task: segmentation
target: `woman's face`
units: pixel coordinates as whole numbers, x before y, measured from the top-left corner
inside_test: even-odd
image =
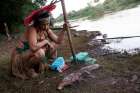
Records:
[[[49,27],[49,23],[45,23],[40,25],[40,29],[43,30],[43,31],[48,29]]]

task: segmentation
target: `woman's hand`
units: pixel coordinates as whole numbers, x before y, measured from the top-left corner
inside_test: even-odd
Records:
[[[20,48],[24,48],[24,44],[20,41],[19,40],[17,47]]]
[[[67,29],[70,25],[69,23],[64,23],[63,26],[63,31],[66,31]]]
[[[49,49],[54,49],[54,45],[47,40],[45,40],[46,44],[47,45],[51,48]]]
[[[49,45],[50,49],[54,50],[55,49],[54,45],[50,43]]]

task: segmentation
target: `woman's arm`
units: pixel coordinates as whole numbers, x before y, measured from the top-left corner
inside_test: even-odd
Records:
[[[31,50],[35,51],[46,45],[48,42],[48,40],[44,40],[40,42],[37,42],[37,34],[36,29],[32,27],[32,29],[31,27],[28,31],[28,37],[29,45],[31,49]]]
[[[55,43],[60,44],[63,42],[64,38],[65,34],[64,36],[65,32],[64,30],[60,32],[58,36],[50,29],[48,31],[49,38],[50,37]]]

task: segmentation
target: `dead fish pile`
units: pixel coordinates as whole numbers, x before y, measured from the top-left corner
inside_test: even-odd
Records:
[[[77,71],[70,74],[65,77],[64,78],[58,86],[57,90],[58,89],[61,90],[62,89],[66,86],[70,85],[76,81],[78,81],[82,80],[82,77],[85,73],[90,76],[91,74],[89,73],[92,71],[99,68],[100,67],[99,64],[95,64],[91,65],[84,67]],[[91,77],[92,77],[93,76],[91,76]]]

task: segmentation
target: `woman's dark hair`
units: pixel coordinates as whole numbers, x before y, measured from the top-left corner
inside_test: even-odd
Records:
[[[33,20],[34,20],[33,26],[36,27],[42,24],[42,20],[41,22],[40,19],[47,18],[49,19],[50,15],[51,14],[47,11],[40,11],[40,13],[34,16]],[[49,22],[50,22],[50,21],[49,20]]]

